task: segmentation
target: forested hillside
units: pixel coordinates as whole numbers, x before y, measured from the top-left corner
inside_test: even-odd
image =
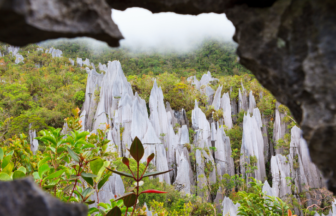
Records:
[[[114,49],[102,45],[98,47],[91,46],[88,40],[77,39],[77,40],[64,41],[64,40],[42,43],[45,48],[54,47],[63,51],[63,56],[75,59],[79,57],[83,59],[89,58],[92,63],[96,64],[100,63],[105,64],[109,61],[114,60],[119,60],[123,66],[123,70],[126,75],[136,75],[147,74],[152,71],[154,75],[166,72],[171,73],[175,73],[179,76],[187,77],[191,75],[195,75],[200,79],[204,72],[209,71],[215,76],[232,75],[240,75],[249,72],[237,62],[237,57],[235,53],[236,45],[229,43],[214,41],[206,41],[198,46],[200,47],[187,53],[161,53],[152,51],[150,52],[137,52],[127,48],[122,48]]]
[[[116,49],[103,48],[94,50],[84,41],[57,41],[20,48],[0,44],[0,180],[11,180],[29,176],[44,190],[63,201],[81,203],[89,207],[89,215],[105,216],[110,215],[198,215],[267,215],[286,216],[289,210],[299,216],[314,215],[336,215],[336,205],[333,195],[327,190],[321,173],[311,161],[306,143],[288,108],[277,102],[273,96],[258,83],[254,76],[236,62],[233,45],[210,41],[191,53],[181,54],[134,53],[124,48]]]

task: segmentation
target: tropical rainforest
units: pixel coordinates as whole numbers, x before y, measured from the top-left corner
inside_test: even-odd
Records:
[[[276,154],[283,156],[296,170],[300,168],[300,156],[289,157],[292,153],[292,138],[291,133],[297,126],[288,108],[278,103],[270,93],[262,87],[250,72],[239,64],[235,51],[236,44],[213,41],[205,41],[192,51],[183,53],[137,52],[127,48],[92,47],[86,40],[58,40],[21,47],[18,52],[23,57],[23,61],[17,61],[18,57],[8,50],[9,45],[0,43],[0,180],[9,181],[27,176],[33,176],[35,182],[45,191],[65,202],[82,203],[90,207],[88,215],[189,215],[230,215],[235,213],[223,212],[223,206],[226,198],[230,199],[238,215],[289,215],[293,212],[298,215],[328,214],[332,208],[333,196],[324,187],[304,189],[298,188],[297,180],[292,176],[284,178],[286,186],[290,191],[281,198],[266,193],[263,184],[266,179],[271,186],[275,184],[271,169],[271,161]],[[118,60],[133,92],[145,101],[148,113],[151,113],[150,102],[153,89],[156,84],[162,89],[164,104],[168,102],[172,110],[179,111],[184,110],[187,120],[189,142],[182,145],[188,152],[190,165],[196,167],[197,150],[209,155],[215,155],[218,149],[214,146],[208,148],[196,146],[195,141],[197,132],[193,125],[196,99],[199,108],[210,123],[222,122],[225,114],[223,110],[210,103],[204,86],[199,89],[188,78],[193,76],[199,80],[209,71],[214,79],[206,85],[215,91],[220,89],[219,94],[229,93],[229,101],[239,105],[244,92],[254,98],[255,106],[260,111],[263,130],[261,134],[270,147],[265,153],[265,179],[258,179],[254,173],[259,169],[257,156],[250,155],[247,162],[242,169],[244,139],[245,121],[252,113],[242,109],[232,115],[233,126],[218,126],[216,131],[223,130],[228,138],[235,174],[231,175],[226,173],[215,177],[216,182],[201,188],[196,184],[189,195],[176,189],[173,185],[160,180],[158,176],[165,174],[165,171],[157,170],[151,162],[157,156],[152,154],[142,161],[146,147],[137,137],[122,155],[109,147],[111,141],[106,134],[116,125],[106,123],[103,128],[96,129],[94,134],[82,129],[84,124],[81,115],[86,97],[88,78],[93,69],[100,77],[109,72],[99,69],[99,63],[106,64],[114,60]],[[118,188],[114,188],[115,197],[107,202],[100,201],[98,195],[104,187],[117,174],[121,176],[123,186],[128,193],[116,195]],[[206,179],[217,168],[203,157]],[[62,50],[62,57],[55,57],[44,50],[52,48]],[[84,59],[88,58],[93,65],[87,66],[79,66],[76,61],[78,57]],[[278,129],[273,129],[280,115],[279,125],[285,128],[283,134],[275,139]],[[31,133],[36,131],[34,138],[39,144],[38,149],[33,151]],[[182,125],[176,124],[174,128],[175,134],[182,130]],[[118,132],[122,140],[125,128],[120,126]],[[100,92],[99,88],[94,93],[98,104]],[[160,134],[164,144],[165,134]],[[75,60],[74,64],[70,63],[69,58]],[[310,193],[319,194],[312,198]]]

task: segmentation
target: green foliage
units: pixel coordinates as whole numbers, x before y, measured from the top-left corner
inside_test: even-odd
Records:
[[[281,138],[276,142],[275,149],[279,149],[281,150],[281,154],[283,154],[285,156],[289,154],[290,148],[291,135],[288,133],[286,133],[283,138]]]
[[[231,148],[232,150],[232,155],[235,165],[235,167],[239,167],[240,153],[242,138],[242,133],[243,131],[241,127],[237,125],[234,125],[231,129],[226,131],[226,135],[230,137]]]
[[[81,91],[76,92],[74,96],[74,99],[77,106],[81,106],[84,102],[85,98],[85,92],[81,90]]]
[[[110,48],[107,46],[102,46],[98,48],[92,49],[90,42],[78,39],[76,41],[64,40],[44,43],[43,46],[48,47],[54,47],[63,51],[63,56],[69,58],[76,59],[76,57],[87,58],[96,65],[100,62],[105,63],[112,60],[119,60],[123,66],[123,71],[128,75],[137,75],[148,74],[151,72],[155,75],[157,75],[167,71],[178,74],[185,77],[196,75],[199,80],[204,72],[209,71],[215,75],[229,75],[251,73],[239,64],[235,53],[236,45],[229,43],[214,41],[205,41],[194,51],[187,53],[176,53],[172,52],[164,54],[161,54],[153,50],[153,52],[135,52],[126,48]]]
[[[145,179],[147,177],[161,175],[171,171],[171,170],[156,172],[146,173],[147,168],[149,167],[150,162],[154,157],[154,153],[147,158],[147,162],[144,170],[140,170],[141,165],[140,161],[144,154],[144,148],[140,140],[136,136],[130,148],[130,154],[133,158],[132,160],[136,161],[136,165],[133,169],[130,162],[127,158],[123,158],[123,164],[125,164],[130,173],[123,172],[114,170],[115,169],[110,169],[105,166],[107,170],[128,178],[135,180],[135,188],[130,188],[128,193],[125,193],[122,197],[118,198],[123,200],[124,205],[128,208],[133,206],[133,210],[131,215],[134,215],[134,211],[138,200],[141,194],[162,194],[167,192],[160,191],[152,189],[144,190],[140,190],[140,188],[143,184],[142,179]]]
[[[250,183],[250,187],[249,192],[241,191],[238,192],[240,206],[238,209],[238,215],[261,215],[259,216],[266,215],[272,215],[283,216],[287,215],[287,211],[289,208],[286,203],[283,202],[280,198],[276,197],[272,197],[267,195],[262,192],[262,183],[256,180],[252,179]]]
[[[62,127],[65,118],[71,115],[71,110],[77,106],[81,107],[85,89],[87,73],[80,68],[71,66],[68,59],[64,57],[58,58],[52,58],[51,54],[47,54],[40,51],[36,51],[37,45],[30,45],[21,49],[20,52],[25,57],[24,64],[14,64],[15,59],[10,55],[0,58],[0,71],[1,75],[0,90],[0,133],[1,131],[0,142],[15,135],[23,133],[28,134],[29,124],[32,123],[32,128],[38,130],[45,129],[49,126],[58,127]]]

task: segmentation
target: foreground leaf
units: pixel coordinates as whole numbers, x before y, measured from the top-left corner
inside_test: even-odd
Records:
[[[47,176],[46,179],[49,179],[56,178],[62,175],[65,171],[66,170],[60,170],[58,171],[57,171]]]
[[[98,184],[98,190],[102,189],[101,188],[102,186],[103,188],[103,186],[108,180],[110,176],[111,175],[108,175],[104,177]]]
[[[133,158],[138,162],[140,161],[144,154],[144,150],[143,146],[141,142],[138,138],[139,137],[135,137],[135,138],[130,148],[130,153]]]
[[[148,193],[153,193],[157,194],[168,193],[164,191],[152,190],[154,189],[150,189],[148,190],[143,191],[139,194]]]
[[[127,207],[131,207],[135,205],[136,203],[137,197],[134,193],[130,195],[123,198],[124,202],[124,205]]]
[[[97,177],[97,175],[90,173],[81,173],[81,175],[82,177],[91,178]]]
[[[143,175],[143,178],[153,176],[164,174],[169,172],[173,170],[172,169],[170,170],[160,172],[162,171],[160,171],[147,173]]]
[[[44,173],[50,170],[50,166],[49,168],[48,164],[45,164],[41,165],[38,169],[38,173],[41,179],[42,178],[43,178]]]
[[[112,172],[120,175],[123,176],[131,178],[133,178],[132,174],[119,171],[110,169],[106,167],[106,169],[107,169]]]
[[[0,175],[0,181],[8,181],[12,180],[10,176],[6,173],[1,172]]]
[[[15,170],[17,171],[14,171],[13,175],[13,179],[15,179],[22,178],[26,176],[25,173],[24,173],[21,171]]]
[[[106,216],[121,216],[121,212],[120,208],[116,206],[117,207],[115,207],[106,214]]]
[[[69,154],[71,157],[72,158],[77,162],[79,162],[79,158],[77,154],[71,149],[68,147],[67,148],[67,149],[69,153]]]
[[[149,164],[153,159],[155,155],[153,152],[152,154],[147,157],[147,167]]]
[[[133,194],[135,195],[135,193],[133,192],[130,192],[126,193],[114,200],[115,201],[117,201],[124,198]]]
[[[100,158],[97,159],[90,162],[90,168],[93,174],[98,175],[98,173],[103,166],[104,164],[104,160]]]

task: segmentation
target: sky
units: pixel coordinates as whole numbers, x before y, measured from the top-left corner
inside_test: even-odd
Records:
[[[151,50],[160,51],[176,51],[185,52],[190,51],[206,39],[215,39],[221,41],[228,41],[233,42],[232,37],[234,33],[235,29],[231,22],[226,18],[225,14],[217,14],[211,13],[205,14],[201,14],[197,16],[189,15],[181,15],[173,13],[160,13],[154,14],[145,9],[139,8],[130,8],[124,11],[112,10],[112,19],[118,26],[125,39],[121,41],[121,46],[124,46],[141,51]]]

